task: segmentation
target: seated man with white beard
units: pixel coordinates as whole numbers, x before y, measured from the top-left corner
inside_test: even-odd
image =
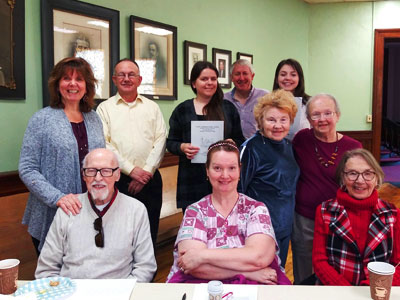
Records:
[[[150,232],[149,222],[145,206],[137,200],[121,193],[113,186],[120,177],[120,171],[117,158],[114,153],[106,149],[95,149],[85,156],[82,173],[89,192],[79,195],[79,199],[82,204],[81,212],[77,215],[67,215],[62,210],[58,210],[49,231],[38,261],[35,277],[39,278],[55,276],[61,276],[84,279],[111,278],[137,278],[138,282],[150,282],[156,270],[156,264]]]

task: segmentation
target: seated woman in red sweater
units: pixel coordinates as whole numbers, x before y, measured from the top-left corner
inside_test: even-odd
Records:
[[[364,149],[355,149],[345,153],[336,171],[336,175],[341,187],[337,192],[336,198],[324,202],[318,206],[316,213],[312,260],[315,273],[321,283],[325,285],[369,285],[367,265],[369,261],[379,261],[397,264],[400,260],[400,237],[399,210],[393,205],[378,198],[377,188],[382,182],[384,176],[383,171],[370,152]],[[399,271],[394,274],[393,285],[400,285],[400,276]]]

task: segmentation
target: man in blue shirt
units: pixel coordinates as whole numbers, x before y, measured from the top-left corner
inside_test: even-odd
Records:
[[[232,66],[230,70],[231,80],[235,86],[230,92],[225,93],[224,98],[232,102],[238,110],[241,120],[241,125],[244,137],[247,139],[251,137],[257,130],[257,125],[254,117],[253,110],[258,98],[269,92],[263,89],[259,89],[252,86],[252,82],[255,75],[254,69],[251,63],[247,60],[243,59],[238,59]]]

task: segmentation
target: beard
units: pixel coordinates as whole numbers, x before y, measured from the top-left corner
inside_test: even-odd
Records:
[[[98,200],[103,201],[107,199],[109,195],[109,191],[107,185],[104,181],[94,181],[91,185],[90,193],[92,197],[93,201],[94,201]],[[102,185],[106,187],[105,189],[103,188],[100,190],[99,190],[94,187],[96,185]]]

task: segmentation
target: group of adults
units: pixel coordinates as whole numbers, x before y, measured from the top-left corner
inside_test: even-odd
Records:
[[[247,60],[237,60],[230,70],[234,89],[224,95],[218,82],[219,72],[213,64],[205,61],[196,62],[191,72],[190,81],[195,97],[179,104],[170,116],[168,138],[164,121],[158,105],[136,92],[141,80],[139,66],[133,61],[125,59],[116,64],[113,79],[119,93],[99,105],[97,113],[93,112],[95,79],[89,65],[81,58],[67,58],[56,64],[49,80],[51,99],[50,106],[39,111],[30,120],[24,137],[19,168],[22,179],[31,192],[23,220],[40,255],[36,275],[42,277],[59,274],[76,278],[122,278],[134,276],[140,281],[150,281],[156,269],[154,254],[162,196],[162,181],[158,169],[166,147],[168,151],[179,156],[177,204],[185,213],[174,247],[174,262],[167,282],[204,282],[214,279],[232,283],[291,284],[284,272],[290,241],[292,246],[294,283],[301,284],[315,277],[321,284],[344,285],[368,284],[367,263],[371,261],[400,262],[398,211],[394,206],[378,198],[377,189],[384,179],[382,170],[371,154],[357,141],[338,132],[336,127],[341,115],[338,101],[330,94],[306,95],[302,66],[293,58],[280,61],[276,69],[272,92],[254,87],[252,83],[255,75],[253,67]],[[209,146],[206,164],[192,163],[200,147],[191,143],[191,121],[224,120],[224,139]],[[400,283],[397,272],[393,284]],[[104,270],[97,270],[96,265],[104,265]]]

